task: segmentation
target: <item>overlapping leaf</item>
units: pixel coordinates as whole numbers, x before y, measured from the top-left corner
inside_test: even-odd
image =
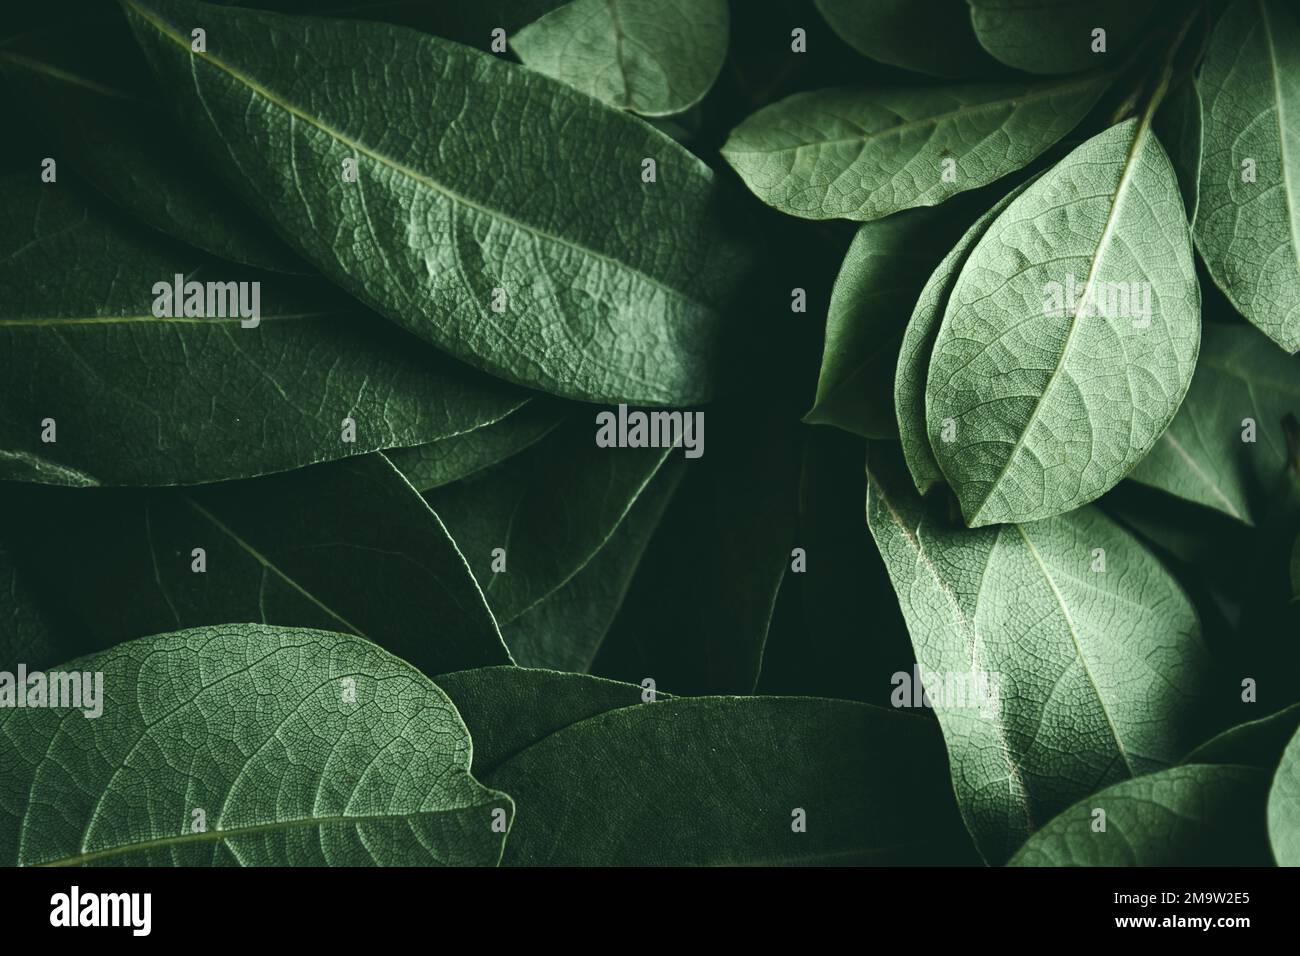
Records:
[[[817,0],[817,7],[838,35],[858,51],[875,60],[924,73],[946,77],[961,77],[987,71],[992,62],[979,45],[969,24],[969,11],[964,0]],[[918,24],[926,24],[927,28],[919,29]]]
[[[1010,66],[1036,73],[1066,73],[1110,63],[1136,48],[1143,36],[1141,27],[1156,4],[1156,0],[967,0],[974,29],[980,43],[993,57]],[[1101,38],[1105,42],[1104,50],[1093,50]],[[1094,32],[1104,30],[1104,39]]]

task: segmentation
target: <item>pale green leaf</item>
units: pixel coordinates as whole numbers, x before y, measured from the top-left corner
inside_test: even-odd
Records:
[[[1291,739],[1283,753],[1269,790],[1267,809],[1269,839],[1278,866],[1300,866],[1300,730]]]

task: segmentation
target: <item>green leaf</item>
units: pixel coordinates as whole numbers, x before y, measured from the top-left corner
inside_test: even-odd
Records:
[[[519,31],[513,38],[512,47],[526,66],[552,77],[617,108],[649,116],[667,116],[683,112],[699,102],[714,83],[726,57],[730,17],[726,0],[572,0]]]
[[[560,5],[564,0],[215,0],[225,6],[252,7],[279,12],[371,20],[413,27],[456,42],[488,49],[493,41],[493,30],[500,28],[511,34]]]
[[[1300,704],[1294,704],[1268,716],[1231,727],[1198,746],[1181,761],[1187,764],[1227,764],[1255,767],[1272,772],[1277,765],[1288,743],[1300,726]]]
[[[470,732],[474,747],[472,773],[485,778],[504,762],[560,730],[608,711],[643,703],[643,687],[585,675],[522,667],[490,667],[445,674],[436,678],[437,684],[451,699]],[[659,701],[670,695],[658,694]]]
[[[935,263],[936,250],[955,240],[965,222],[952,209],[916,209],[861,225],[847,251],[832,291],[826,325],[825,344],[814,407],[804,416],[804,422],[834,426],[867,438],[894,437],[900,432],[893,411],[890,391],[907,316]]]
[[[942,747],[932,722],[911,715],[855,703],[804,698],[699,698],[662,701],[610,711],[559,730],[501,765],[486,777],[493,787],[509,788],[520,810],[503,861],[513,865],[710,865],[911,863],[964,861],[967,848],[944,775]],[[807,832],[794,830],[802,810]]]
[[[520,408],[500,420],[461,434],[448,437],[426,445],[391,450],[387,456],[417,490],[425,492],[473,475],[524,450],[542,439],[560,425],[568,409],[564,404],[534,397]]]
[[[619,610],[644,553],[675,492],[686,467],[681,461],[670,459],[643,490],[603,546],[566,583],[503,627],[503,636],[516,661],[526,667],[550,668],[583,673],[589,671]]]
[[[1173,418],[1189,386],[1198,351],[1200,299],[1187,224],[1174,172],[1162,147],[1143,125],[1133,119],[1092,137],[1035,182],[994,221],[969,256],[954,287],[932,353],[926,389],[926,416],[931,446],[970,526],[1036,520],[1078,508],[1108,491],[1146,455]]]
[[[131,864],[136,865],[494,865],[500,858],[504,835],[493,831],[494,810],[514,815],[510,797],[483,787],[470,775],[471,739],[450,700],[427,678],[366,640],[326,632],[246,624],[197,629],[142,639],[72,662],[67,669],[103,675],[102,717],[91,719],[51,707],[0,710],[0,862],[9,865]]]
[[[1147,456],[1132,470],[1131,479],[1214,509],[1251,525],[1261,520],[1265,499],[1286,463],[1286,443],[1281,421],[1287,413],[1300,414],[1300,362],[1279,351],[1268,339],[1245,325],[1204,324],[1203,345],[1192,384],[1178,414]],[[1253,434],[1254,441],[1243,440]]]
[[[114,23],[107,37],[103,25],[93,30],[60,30],[58,40],[62,48],[56,56],[34,57],[18,52],[0,51],[0,69],[13,81],[15,96],[20,96],[47,129],[43,145],[49,155],[64,160],[107,198],[154,228],[218,257],[256,267],[298,273],[308,271],[304,263],[276,238],[226,190],[208,176],[203,158],[184,149],[159,105],[116,83],[114,63],[102,64],[99,73],[82,67],[104,57],[103,47],[118,53],[117,28],[122,30],[127,53],[138,56],[124,25]]]
[[[906,461],[916,487],[923,495],[943,480],[943,475],[929,443],[925,419],[925,387],[930,357],[951,292],[970,253],[993,221],[1028,186],[1026,182],[1017,187],[974,222],[932,273],[920,292],[902,338],[893,385],[893,395],[898,431]]]
[[[475,580],[438,517],[382,455],[371,455],[264,478],[174,490],[64,489],[11,486],[0,500],[7,541],[30,580],[59,597],[55,625],[59,656],[28,665],[49,664],[146,634],[234,621],[328,629],[368,638],[429,674],[468,667],[510,663],[510,657]]]
[[[447,526],[479,582],[498,623],[505,627],[565,585],[603,548],[673,449],[647,448],[601,448],[596,446],[594,418],[577,413],[547,438],[500,466],[464,481],[437,489],[425,496]]]
[[[1290,354],[1300,348],[1300,196],[1296,195],[1300,164],[1296,141],[1300,134],[1300,21],[1292,5],[1266,0],[1240,0],[1220,17],[1212,33],[1200,76],[1204,140],[1195,240],[1212,278],[1238,311]]]
[[[1202,133],[1202,104],[1195,77],[1189,76],[1166,99],[1157,112],[1153,122],[1155,132],[1167,150],[1177,175],[1188,221],[1194,226],[1198,209],[1201,163],[1203,150]]]
[[[1268,865],[1268,852],[1259,813],[1268,778],[1256,768],[1189,764],[1116,784],[1073,805],[1032,836],[1009,863],[1014,866],[1207,866]],[[1106,831],[1097,832],[1097,810],[1105,811]]]
[[[1269,838],[1277,864],[1281,866],[1300,866],[1300,731],[1291,737],[1281,757],[1268,794],[1267,813]]]
[[[918,498],[897,453],[873,445],[868,467],[867,520],[894,584],[921,668],[945,682],[934,706],[948,746],[954,787],[968,827],[988,862],[1001,862],[1029,835],[1067,805],[1109,783],[1157,770],[1178,760],[1197,737],[1209,664],[1194,610],[1175,581],[1143,547],[1096,509],[1087,508],[1041,522],[981,529],[954,527],[946,516],[946,501]],[[972,700],[950,694],[954,680],[978,691]]]
[[[43,184],[29,172],[0,179],[0,204],[11,227],[0,238],[0,478],[66,485],[171,485],[246,477],[455,435],[501,418],[524,401],[523,393],[460,366],[355,305],[323,296],[317,284],[304,280],[241,272],[111,219],[79,201],[66,183]],[[173,282],[176,274],[201,282],[260,281],[261,319],[255,328],[243,328],[239,318],[155,318],[153,284]],[[342,441],[344,418],[355,421],[356,442]],[[42,441],[46,418],[54,420],[56,442]]]
[[[978,43],[969,25],[969,12],[964,0],[817,0],[818,9],[837,34],[858,52],[875,60],[918,72],[944,77],[960,77],[988,71],[991,62]],[[934,28],[918,29],[918,23]]]
[[[1107,73],[1037,85],[1025,82],[945,87],[881,89],[838,88],[799,93],[756,112],[735,129],[722,149],[723,155],[759,199],[785,213],[810,219],[877,219],[911,207],[936,205],[960,192],[982,186],[1023,167],[1067,133],[1083,118],[1111,81]]]
[[[1119,62],[1125,53],[1136,47],[1146,33],[1141,29],[1156,0],[968,0],[971,7],[970,15],[978,41],[993,57],[1007,65],[1034,73],[1066,73]],[[1105,29],[1106,52],[1094,52],[1094,29]]]
[[[337,20],[326,22],[208,6],[183,0],[123,0],[138,41],[178,105],[197,148],[212,156],[227,179],[313,265],[375,310],[456,356],[501,378],[580,400],[690,405],[709,399],[723,317],[735,276],[734,244],[721,232],[716,181],[704,163],[655,130],[549,78],[463,46],[384,24]],[[207,52],[191,53],[190,29],[201,20],[208,34]],[[643,182],[643,159],[656,160],[655,182]],[[344,181],[344,161],[356,164],[356,182]]]

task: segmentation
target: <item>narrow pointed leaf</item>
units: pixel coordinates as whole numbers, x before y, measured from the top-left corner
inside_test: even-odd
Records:
[[[730,16],[726,0],[572,0],[515,33],[511,44],[524,64],[615,107],[647,116],[665,116],[683,112],[701,100],[716,79],[726,57]]]
[[[1276,863],[1281,866],[1300,866],[1300,732],[1297,732],[1286,746],[1269,789],[1267,809],[1269,838]]]
[[[818,9],[837,34],[857,51],[877,61],[928,74],[945,77],[962,77],[987,71],[994,64],[978,43],[969,23],[969,11],[964,0],[817,0]],[[918,30],[918,23],[929,24],[933,29]]]
[[[1035,73],[1064,73],[1116,64],[1146,36],[1143,25],[1157,0],[969,0],[972,23],[979,42],[996,59],[1009,66]],[[1105,30],[1105,50],[1094,52],[1097,29]]]
[[[214,7],[185,0],[123,0],[138,40],[183,115],[194,143],[220,164],[227,179],[307,260],[366,304],[457,357],[502,378],[581,400],[690,405],[710,398],[724,305],[730,292],[732,244],[720,234],[717,183],[701,160],[641,122],[546,77],[470,48],[385,24],[341,20],[323,21]],[[201,20],[207,33],[207,52],[191,53],[190,29]],[[656,161],[654,182],[642,181],[645,158]],[[344,181],[345,162],[356,165],[356,182]]]
[[[94,720],[49,707],[0,710],[0,861],[7,865],[494,865],[500,857],[504,834],[493,831],[493,810],[514,813],[509,796],[482,787],[470,774],[471,738],[447,696],[414,669],[365,640],[327,632],[246,624],[196,629],[134,641],[71,663],[66,669],[103,674],[103,714]],[[203,810],[204,829],[191,826]]]
[[[1094,104],[1109,83],[1108,74],[1042,84],[1024,83],[925,88],[870,89],[840,88],[800,93],[758,111],[733,131],[722,153],[759,198],[785,213],[811,219],[877,219],[911,207],[935,205],[960,192],[982,186],[1023,167],[1072,129]]]
[[[970,526],[1036,520],[1078,508],[1108,491],[1144,457],[1174,417],[1190,384],[1199,346],[1199,294],[1186,219],[1172,166],[1155,136],[1134,119],[1089,139],[1031,185],[991,225],[968,258],[952,292],[931,358],[926,389],[926,417],[931,446]]]
[[[1239,0],[1219,18],[1210,39],[1199,81],[1202,99],[1204,144],[1195,240],[1212,278],[1238,311],[1290,354],[1300,349],[1300,122],[1300,20],[1293,5],[1271,0]]]
[[[1004,861],[1022,841],[1070,803],[1110,783],[1176,763],[1197,737],[1209,662],[1194,610],[1174,580],[1138,542],[1094,508],[1034,523],[972,530],[950,524],[942,501],[919,499],[896,455],[873,446],[868,468],[867,518],[900,600],[920,666],[944,679],[985,676],[989,691],[968,701],[941,697],[934,703],[952,763],[952,780],[964,818],[984,856],[991,863]]]

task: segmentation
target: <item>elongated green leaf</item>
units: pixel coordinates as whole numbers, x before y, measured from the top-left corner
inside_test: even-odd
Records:
[[[116,80],[122,49],[139,58],[124,24],[111,21],[110,33],[102,26],[92,30],[59,30],[60,49],[55,55],[33,56],[11,51],[0,52],[0,67],[14,84],[14,90],[43,121],[45,152],[79,171],[102,194],[149,225],[209,253],[250,266],[299,273],[310,270],[208,174],[203,159],[187,151],[158,104]],[[107,50],[118,54],[108,64]]]
[[[511,44],[524,64],[614,106],[648,116],[665,116],[683,112],[703,98],[716,79],[726,56],[730,16],[726,0],[572,0],[516,33]]]
[[[522,667],[489,667],[440,675],[435,682],[450,697],[470,732],[474,746],[472,773],[484,778],[507,760],[566,727],[611,710],[639,705],[645,701],[643,687],[585,675]],[[654,700],[669,700],[668,694],[656,694]]]
[[[925,417],[925,387],[931,354],[950,295],[968,256],[995,218],[1027,187],[1027,183],[1017,187],[974,222],[929,277],[921,291],[904,332],[898,356],[893,385],[894,408],[903,451],[914,483],[923,495],[943,480],[943,475],[929,443]]]
[[[526,398],[518,390],[471,372],[354,305],[321,295],[315,283],[238,271],[114,221],[75,197],[64,182],[45,185],[28,173],[0,180],[0,200],[10,227],[0,238],[0,478],[68,485],[185,484],[250,476],[451,436],[503,417]],[[177,273],[195,282],[259,281],[260,321],[255,328],[241,328],[241,318],[154,317],[155,282],[172,284]],[[355,425],[355,442],[344,441],[345,418]]]
[[[1115,485],[1149,451],[1174,416],[1190,384],[1199,346],[1199,295],[1186,220],[1173,169],[1157,139],[1135,119],[1092,137],[1029,187],[991,225],[968,258],[952,292],[932,353],[926,389],[926,417],[931,446],[970,526],[1041,519],[1088,503]]]
[[[968,0],[975,33],[982,46],[994,57],[1005,64],[1034,73],[1065,73],[1116,63],[1144,38],[1142,26],[1157,0]],[[1098,41],[1103,39],[1104,50],[1098,49]],[[1104,39],[1094,32],[1104,30]]]
[[[1220,17],[1211,36],[1200,77],[1204,143],[1195,239],[1212,277],[1238,311],[1290,354],[1300,349],[1300,199],[1300,119],[1300,21],[1292,5],[1271,0],[1240,0]]]
[[[1259,813],[1268,778],[1256,768],[1189,764],[1119,783],[1074,804],[1033,835],[1009,863],[1016,866],[1195,866],[1268,865],[1268,852]],[[1104,811],[1105,831],[1099,829],[1101,818],[1096,811]]]
[[[495,864],[505,836],[492,828],[495,810],[513,815],[510,797],[484,788],[469,774],[472,743],[452,703],[429,679],[365,640],[327,632],[246,624],[197,629],[142,639],[72,662],[66,669],[102,676],[102,715],[93,719],[52,708],[0,709],[0,861],[7,865],[364,865]]]
[[[1269,838],[1276,861],[1280,866],[1300,866],[1300,731],[1291,737],[1281,757],[1268,794],[1267,814]]]
[[[74,490],[16,486],[0,494],[0,519],[21,570],[60,598],[56,624],[58,657],[26,661],[36,667],[148,634],[203,625],[250,621],[273,625],[318,627],[368,638],[428,673],[511,662],[506,648],[470,570],[442,524],[420,496],[380,454],[264,478],[177,490]]]
[[[577,413],[547,438],[497,468],[430,493],[426,498],[445,522],[479,582],[498,622],[504,627],[570,581],[607,542],[672,449],[596,447],[594,417]]]
[[[945,77],[962,77],[986,71],[993,63],[979,45],[969,25],[969,11],[964,0],[817,0],[818,9],[839,36],[855,49],[872,59],[919,72]],[[918,24],[927,24],[926,28],[918,30]]]
[[[1266,717],[1236,725],[1222,732],[1194,749],[1182,762],[1189,764],[1227,764],[1256,767],[1271,772],[1276,768],[1286,746],[1300,727],[1300,704],[1294,704]]]
[[[1271,490],[1286,461],[1286,442],[1281,420],[1288,413],[1300,415],[1300,362],[1283,354],[1269,340],[1249,327],[1207,323],[1203,330],[1203,345],[1190,390],[1177,416],[1146,457],[1131,472],[1132,479],[1217,510],[1252,525],[1262,519],[1263,496]]]
[[[867,438],[893,437],[899,433],[891,401],[891,387],[907,317],[936,261],[937,251],[956,239],[965,223],[955,210],[945,209],[916,209],[860,226],[847,252],[834,284],[827,319],[825,344],[814,406],[803,419],[808,423],[832,425]]]
[[[1159,109],[1154,120],[1154,129],[1167,150],[1177,175],[1188,220],[1193,225],[1198,214],[1200,175],[1203,148],[1202,113],[1201,99],[1195,78],[1190,75],[1178,88],[1171,93]]]
[[[192,137],[243,194],[307,260],[377,311],[456,356],[499,377],[577,399],[690,405],[710,398],[722,313],[732,286],[732,244],[719,234],[716,181],[704,163],[652,128],[548,78],[472,49],[389,25],[339,20],[326,22],[217,8],[184,0],[123,0],[141,46],[181,109]],[[190,28],[201,20],[207,33],[207,52],[191,53]],[[643,181],[644,159],[655,160],[654,181]]]
[[[388,457],[414,487],[423,492],[429,491],[477,473],[522,451],[543,438],[561,423],[569,408],[563,404],[538,398],[529,400],[525,405],[499,421],[425,445],[390,450]]]
[[[860,89],[842,88],[800,93],[760,110],[734,130],[721,152],[760,199],[787,214],[813,219],[843,218],[873,220],[911,207],[935,205],[959,192],[983,186],[1024,166],[1076,126],[1110,82],[1107,74],[1060,82],[974,85],[939,88]]]
[[[945,514],[946,502],[918,498],[896,453],[873,446],[868,468],[867,520],[898,594],[919,664],[950,687],[953,680],[977,689],[974,697],[931,694],[950,754],[953,784],[967,824],[987,861],[1000,863],[1030,834],[1068,804],[1110,783],[1176,763],[1197,737],[1209,664],[1195,613],[1176,583],[1134,539],[1094,508],[1040,522],[983,529],[954,528]]]
[[[515,660],[522,665],[583,673],[588,672],[623,602],[634,573],[673,496],[686,468],[680,460],[669,460],[637,498],[604,545],[566,583],[503,627],[503,636]]]
[[[520,811],[503,862],[515,865],[682,865],[920,863],[963,859],[963,838],[944,775],[942,748],[933,723],[912,715],[861,704],[805,698],[700,698],[669,700],[611,711],[560,730],[497,767],[486,778],[492,787],[509,787]]]

